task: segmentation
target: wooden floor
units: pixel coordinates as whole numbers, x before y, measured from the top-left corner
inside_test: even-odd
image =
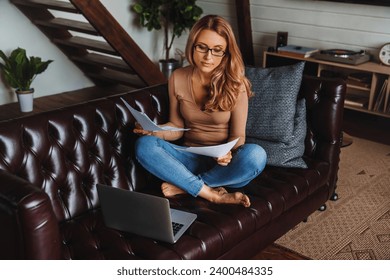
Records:
[[[346,109],[344,112],[343,130],[351,136],[353,141],[353,137],[363,138],[376,142],[385,144],[390,146],[390,118],[383,117],[355,111]]]
[[[253,260],[309,260],[311,259],[298,253],[290,249],[284,247],[275,243],[270,245],[263,250],[254,257]]]

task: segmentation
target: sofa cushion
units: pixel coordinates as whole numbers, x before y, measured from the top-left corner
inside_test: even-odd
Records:
[[[306,133],[306,108],[304,100],[297,102],[299,90],[301,84],[304,66],[304,62],[293,65],[271,68],[246,68],[246,75],[252,84],[252,89],[256,95],[249,102],[249,108],[246,132],[248,143],[256,143],[262,146],[266,150],[268,159],[267,164],[275,166],[307,168],[302,158],[304,151],[304,144]]]
[[[259,138],[247,136],[247,143],[255,143],[263,147],[267,154],[267,164],[274,166],[286,167],[290,167],[307,168],[306,164],[302,158],[305,150],[306,124],[306,110],[305,101],[306,100],[302,99],[297,101],[296,113],[293,120],[293,131],[290,137],[289,141],[285,142],[281,141],[272,141],[264,140]]]

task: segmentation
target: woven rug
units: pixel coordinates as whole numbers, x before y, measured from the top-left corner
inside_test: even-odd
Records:
[[[302,222],[275,242],[280,245],[288,248],[312,259],[335,260],[347,260],[358,259],[370,260],[379,259],[386,260],[390,259],[390,146],[385,145],[358,138],[353,138],[353,144],[341,149],[341,157],[337,193],[340,198],[336,201],[328,201],[326,211],[313,213],[306,222]]]

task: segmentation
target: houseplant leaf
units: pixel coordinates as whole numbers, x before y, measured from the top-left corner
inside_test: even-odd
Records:
[[[8,58],[3,51],[0,51],[0,57],[4,63],[0,63],[0,66],[3,73],[6,81],[11,87],[21,91],[31,90],[31,85],[36,76],[40,74],[46,70],[48,66],[54,60],[42,61],[41,57],[36,57],[32,56],[29,58],[27,57],[26,50],[22,48],[17,48],[12,51]]]
[[[164,29],[164,40],[165,60],[169,61],[169,54],[175,38],[180,37],[185,30],[190,29],[193,25],[200,17],[203,11],[200,7],[196,5],[196,0],[137,0],[135,4],[132,5],[131,10],[137,14],[139,18],[139,22],[141,26],[146,27],[148,31]]]

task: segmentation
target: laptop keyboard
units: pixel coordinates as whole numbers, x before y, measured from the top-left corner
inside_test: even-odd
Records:
[[[178,223],[172,222],[173,234],[176,235],[176,233],[185,225]]]

